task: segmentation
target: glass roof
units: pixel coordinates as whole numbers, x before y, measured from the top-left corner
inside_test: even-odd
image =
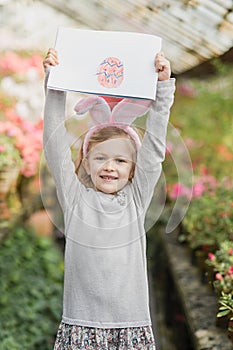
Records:
[[[172,69],[175,74],[183,73],[214,57],[221,56],[233,47],[233,0],[64,0],[0,0],[0,26],[1,46],[19,48],[41,47],[45,49],[53,45],[55,39],[57,27],[62,26],[100,30],[123,31],[133,31],[161,36],[163,40],[162,48],[172,65]]]
[[[155,0],[101,0],[97,1],[93,0],[55,0],[44,0],[43,3],[55,8],[71,17],[77,24],[77,26],[98,30],[110,30],[133,31],[157,35],[163,37],[163,49],[166,53],[167,57],[171,60],[174,73],[180,73],[190,69],[211,58],[220,56],[227,51],[233,46],[233,0],[169,0],[165,1],[161,0],[153,1]]]

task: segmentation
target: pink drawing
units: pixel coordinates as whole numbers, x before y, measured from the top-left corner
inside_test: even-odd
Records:
[[[101,63],[96,74],[99,84],[107,88],[117,88],[122,82],[124,78],[124,67],[122,62],[117,58],[112,57],[108,57]]]

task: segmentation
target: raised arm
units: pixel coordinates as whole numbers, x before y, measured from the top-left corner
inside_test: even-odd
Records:
[[[168,121],[169,121],[170,109],[174,101],[175,83],[175,79],[170,78],[171,71],[169,62],[165,58],[163,54],[156,55],[155,65],[158,72],[158,78],[156,99],[151,106],[148,116],[146,126],[146,130],[140,151],[138,153],[137,161],[133,183],[137,203],[146,210],[152,198],[154,188],[160,176],[162,169],[162,162],[164,161],[166,148],[166,137]]]
[[[65,127],[65,116],[66,94],[65,92],[48,89],[45,87],[46,93],[46,97],[44,113],[44,128],[43,137],[44,153],[50,170],[55,182],[59,201],[64,212],[69,207],[73,206],[78,195],[79,188],[81,185],[75,173],[75,167],[72,160],[70,146],[69,144],[67,131]],[[50,67],[58,64],[56,53],[53,49],[50,49],[44,61],[44,66],[46,73],[45,85],[46,86]]]

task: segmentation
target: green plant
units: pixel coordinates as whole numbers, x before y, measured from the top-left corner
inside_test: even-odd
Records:
[[[2,82],[0,89],[0,169],[6,166],[11,166],[20,165],[20,173],[27,177],[34,176],[38,171],[42,146],[42,137],[43,121],[36,118],[39,121],[35,122],[35,117],[37,113],[37,108],[31,105],[28,98],[28,91],[35,86],[40,85],[40,81],[43,75],[42,55],[36,53],[7,51],[5,52],[0,52],[0,75]],[[22,103],[24,107],[22,115],[17,111],[17,107]],[[37,79],[39,84],[32,84],[31,74],[33,74],[33,80]],[[13,90],[13,95],[9,94],[9,90]],[[17,85],[20,81],[20,90]],[[34,121],[28,119],[32,117]],[[11,89],[7,88],[10,84]],[[38,95],[38,103],[40,98]]]
[[[37,123],[33,123],[25,120],[17,115],[14,111],[8,111],[8,115],[5,119],[4,116],[0,122],[0,131],[1,135],[0,140],[0,156],[1,154],[0,169],[2,165],[3,166],[12,164],[21,165],[20,171],[24,176],[29,177],[34,175],[38,172],[38,168],[42,146],[42,135],[43,121],[41,120]]]
[[[217,317],[221,317],[229,315],[231,321],[232,319],[233,321],[233,301],[232,294],[226,294],[223,292],[219,300],[220,305],[218,315],[217,313]]]
[[[192,249],[195,249],[202,246],[214,246],[219,247],[220,243],[225,240],[233,240],[233,208],[232,189],[228,189],[224,187],[219,186],[214,193],[210,192],[206,192],[199,198],[193,199],[189,209],[183,221],[183,226],[186,233],[186,239]]]
[[[50,238],[38,237],[31,232],[22,228],[18,228],[0,245],[0,273],[1,277],[0,292],[0,307],[1,311],[0,326],[0,338],[1,350],[47,350],[51,349],[57,329],[57,326],[61,316],[62,285],[63,277],[63,258],[61,253]]]
[[[232,151],[233,145],[232,131],[233,123],[232,117],[233,101],[231,94],[233,86],[233,65],[222,67],[218,74],[208,79],[203,80],[197,79],[193,79],[186,81],[182,80],[178,80],[175,102],[172,109],[171,118],[171,123],[181,131],[181,135],[187,144],[190,153],[194,168],[195,175],[198,175],[204,164],[207,171],[219,180],[225,178],[227,174],[232,174],[232,165],[233,155]]]
[[[225,241],[220,244],[220,248],[214,253],[208,253],[208,258],[205,263],[213,269],[214,275],[213,285],[216,291],[220,293],[222,292],[227,293],[231,293],[233,290],[233,241]]]
[[[1,134],[0,139],[0,169],[4,169],[6,167],[10,167],[14,166],[19,167],[22,165],[22,158],[21,158],[19,150],[15,147],[13,140],[9,137],[3,134]]]

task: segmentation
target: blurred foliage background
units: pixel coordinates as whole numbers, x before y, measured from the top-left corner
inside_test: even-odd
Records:
[[[58,12],[54,13],[48,6],[45,12],[35,1],[21,1],[25,8],[19,7],[19,2],[3,1],[0,5],[2,11],[5,2],[6,17],[0,19],[0,28],[2,44],[0,55],[0,237],[0,274],[1,278],[0,291],[0,350],[47,350],[52,349],[62,310],[63,258],[63,245],[58,244],[61,240],[61,233],[58,228],[61,220],[58,205],[54,201],[55,193],[54,186],[48,174],[44,177],[45,166],[42,155],[42,138],[44,97],[42,60],[48,47],[53,46],[57,25],[76,26],[75,21]],[[225,64],[216,58],[210,62],[213,69],[211,74],[207,75],[201,73],[193,78],[177,75],[177,86],[175,102],[172,108],[168,137],[166,160],[163,167],[166,180],[166,205],[163,215],[158,219],[164,224],[176,202],[181,199],[180,210],[184,202],[188,210],[181,226],[180,242],[190,244],[191,248],[204,250],[204,259],[208,258],[209,251],[213,254],[220,249],[219,244],[224,239],[226,247],[231,247],[233,222],[232,209],[233,151],[233,101],[232,97],[233,85],[233,64]],[[6,180],[2,180],[6,165],[19,169],[18,178],[12,182],[4,195],[1,188],[6,187]],[[232,279],[228,276],[233,271],[228,263],[226,272],[228,292],[233,290]],[[72,115],[73,97],[68,102],[68,116]],[[82,121],[78,127],[83,131],[87,126],[87,121]],[[184,150],[190,158],[190,164],[183,158]],[[213,284],[219,286],[220,282],[213,275]],[[224,285],[225,274],[220,281]],[[47,183],[43,189],[42,180]],[[3,28],[2,23],[8,25]]]

